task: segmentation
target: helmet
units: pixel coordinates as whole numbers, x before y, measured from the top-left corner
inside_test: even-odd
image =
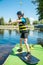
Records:
[[[18,10],[17,15],[19,15],[23,16],[25,14],[21,11],[19,11]]]

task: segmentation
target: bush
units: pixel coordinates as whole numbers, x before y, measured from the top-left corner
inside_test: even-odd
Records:
[[[33,20],[33,25],[38,24],[39,24],[39,21],[35,20],[34,22]]]

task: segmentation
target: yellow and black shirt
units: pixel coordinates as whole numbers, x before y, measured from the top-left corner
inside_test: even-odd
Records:
[[[19,19],[22,21],[20,22],[19,23],[19,27],[20,33],[27,32],[26,22],[26,18],[22,17],[24,18]]]

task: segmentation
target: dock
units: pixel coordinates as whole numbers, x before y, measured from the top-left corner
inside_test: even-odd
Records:
[[[17,51],[17,50],[19,47],[19,45],[17,45],[11,50],[13,51],[8,57],[3,64],[4,65],[30,65],[28,64],[27,64],[21,60],[17,55],[16,57]],[[31,54],[36,57],[40,60],[38,64],[35,65],[43,65],[43,47],[40,46],[42,45],[34,45],[32,49],[31,47]],[[26,50],[26,49],[24,45],[23,46],[23,50],[27,51]],[[16,52],[15,53],[15,51],[16,51]]]

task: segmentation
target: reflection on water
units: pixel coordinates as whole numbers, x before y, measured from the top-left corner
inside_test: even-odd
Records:
[[[3,35],[4,34],[4,30],[0,30],[0,34]]]
[[[10,36],[12,31],[10,30],[9,30],[9,34]]]
[[[2,64],[11,51],[11,50],[14,46],[15,44],[20,43],[20,33],[16,30],[0,30],[0,65]],[[28,36],[28,43],[31,44],[31,43],[34,44],[38,43],[38,42],[39,39],[43,39],[43,32],[40,32],[36,30],[32,31],[33,30],[29,31]]]
[[[40,31],[40,32],[36,30],[32,31],[30,31],[28,38],[28,42],[31,43],[36,44],[34,43],[38,43],[38,40],[36,39],[40,38],[43,39],[43,32]]]
[[[20,33],[18,31],[14,30],[0,30],[0,44],[12,44],[16,45],[14,44],[19,43],[20,39]],[[28,43],[32,43],[33,44],[37,43],[37,39],[39,38],[43,39],[43,32],[40,32],[36,30],[32,31],[33,30],[29,31],[28,36]]]
[[[20,43],[20,33],[16,30],[0,30],[0,44],[10,44],[14,45],[18,43]],[[34,44],[38,43],[39,38],[40,39],[43,39],[43,32],[40,31],[40,32],[37,30],[33,30],[35,31],[30,30],[28,34],[28,43],[30,44]]]

